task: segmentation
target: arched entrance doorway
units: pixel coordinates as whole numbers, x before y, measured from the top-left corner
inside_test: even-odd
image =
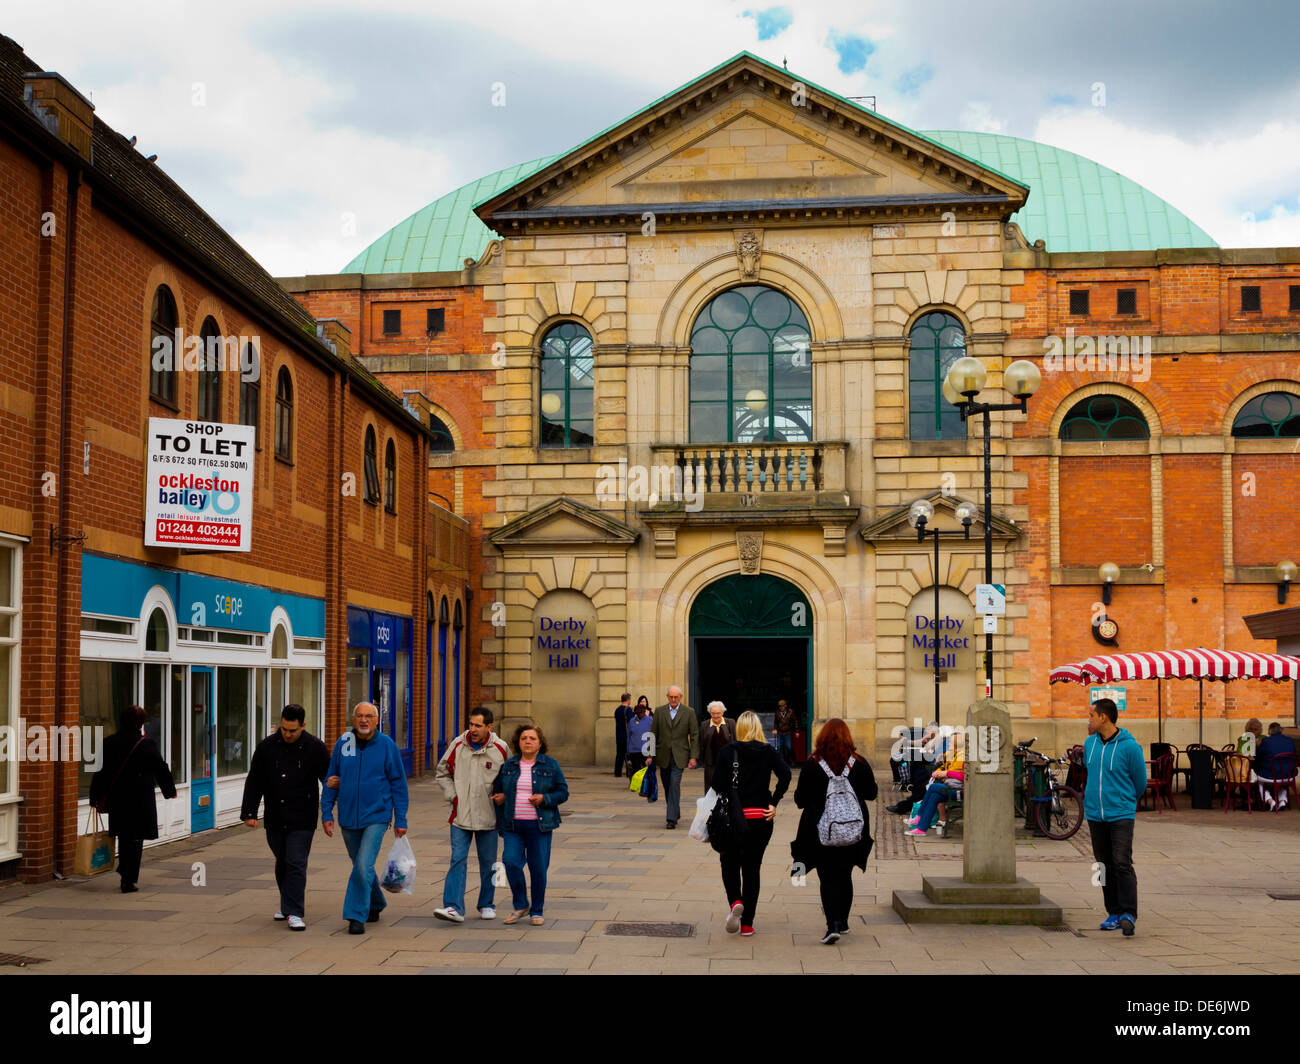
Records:
[[[690,704],[701,711],[711,700],[723,701],[731,718],[750,708],[761,716],[768,731],[779,699],[784,699],[797,713],[806,736],[813,702],[813,612],[803,592],[793,583],[769,574],[727,576],[704,587],[690,607]]]

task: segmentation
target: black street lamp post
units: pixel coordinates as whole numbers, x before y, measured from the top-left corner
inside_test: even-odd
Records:
[[[1026,413],[1028,400],[1041,384],[1041,372],[1034,363],[1024,360],[1015,361],[1004,370],[1004,384],[1015,400],[1009,403],[993,403],[977,402],[975,398],[987,382],[987,374],[982,361],[967,355],[953,363],[948,372],[943,389],[944,398],[958,406],[963,422],[974,416],[983,420],[983,457],[985,584],[993,584],[992,545],[991,430],[990,413],[1013,410]],[[985,632],[985,698],[992,698],[993,680],[993,633]]]

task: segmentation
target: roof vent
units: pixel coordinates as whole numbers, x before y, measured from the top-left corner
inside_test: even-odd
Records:
[[[92,161],[91,140],[94,122],[94,106],[56,72],[35,72],[24,74],[24,102],[50,131],[88,162]]]

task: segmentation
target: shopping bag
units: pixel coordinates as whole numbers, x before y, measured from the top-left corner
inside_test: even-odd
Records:
[[[389,853],[385,871],[381,883],[382,888],[392,893],[413,894],[416,877],[416,858],[406,835],[396,839]]]
[[[98,810],[88,807],[87,834],[78,837],[74,857],[74,874],[81,876],[90,876],[112,870],[114,863],[113,837],[103,828],[101,815]]]
[[[635,793],[640,793],[643,780],[647,770],[643,767],[635,772],[631,778],[629,789]]]
[[[646,798],[648,802],[652,803],[657,801],[658,793],[658,784],[657,780],[658,774],[651,766],[642,781],[640,792],[641,796]]]
[[[718,799],[717,793],[710,788],[705,795],[697,799],[697,811],[688,834],[691,839],[701,842],[708,842],[708,820],[711,812]]]

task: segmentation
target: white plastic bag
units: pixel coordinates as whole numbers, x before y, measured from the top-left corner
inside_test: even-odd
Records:
[[[406,836],[396,839],[389,853],[385,871],[381,883],[383,889],[392,893],[412,894],[415,887],[417,864],[413,850]]]
[[[705,795],[697,799],[697,812],[688,833],[689,837],[695,841],[708,842],[708,819],[718,799],[718,794],[711,788]]]

